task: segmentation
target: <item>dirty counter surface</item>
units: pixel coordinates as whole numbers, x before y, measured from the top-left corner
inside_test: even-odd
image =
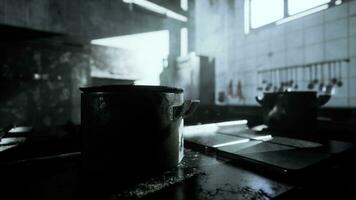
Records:
[[[277,177],[264,170],[254,170],[240,163],[232,163],[227,160],[217,159],[214,154],[205,154],[186,148],[184,158],[181,164],[158,175],[146,178],[136,183],[125,184],[125,180],[115,179],[109,181],[101,180],[96,180],[92,177],[85,175],[81,169],[80,162],[81,155],[79,152],[66,154],[60,156],[10,163],[1,163],[1,199],[103,199],[113,200],[118,199],[275,199],[287,199],[316,198],[345,198],[355,194],[355,183],[351,183],[355,178],[354,166],[349,162],[351,157],[346,156],[345,165],[337,165],[319,174],[304,176],[297,180],[292,180],[285,177]]]
[[[273,180],[244,169],[229,164],[206,155],[187,149],[186,148],[184,161],[176,167],[169,170],[159,175],[148,178],[136,184],[132,184],[128,187],[121,187],[115,188],[115,180],[108,182],[94,182],[88,177],[83,177],[79,162],[80,154],[73,154],[54,159],[42,160],[35,160],[20,164],[9,166],[2,166],[3,172],[1,184],[2,190],[1,196],[5,199],[105,199],[269,199],[280,195],[290,190],[294,187],[288,184]],[[116,185],[122,185],[118,179]]]

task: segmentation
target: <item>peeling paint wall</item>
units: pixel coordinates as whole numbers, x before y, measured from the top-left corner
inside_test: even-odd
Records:
[[[1,48],[0,59],[0,89],[1,93],[0,102],[0,127],[12,124],[38,126],[62,125],[70,121],[76,123],[80,123],[80,93],[78,88],[85,85],[89,82],[90,69],[89,68],[89,53],[84,49],[79,49],[48,43],[28,43],[14,45],[0,44]]]

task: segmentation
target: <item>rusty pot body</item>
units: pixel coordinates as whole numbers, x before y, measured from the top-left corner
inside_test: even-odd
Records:
[[[183,159],[183,117],[189,114],[196,105],[196,102],[184,101],[183,96],[183,90],[174,88],[151,86],[116,85],[118,86],[106,86],[86,88],[81,88],[82,92],[81,97],[81,112],[83,143],[83,163],[87,172],[101,176],[106,176],[133,179],[137,177],[153,174],[177,165]]]

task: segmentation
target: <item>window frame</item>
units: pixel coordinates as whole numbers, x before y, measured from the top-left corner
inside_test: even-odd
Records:
[[[285,19],[290,18],[297,15],[304,13],[316,8],[326,5],[328,5],[328,7],[327,9],[344,4],[346,2],[351,1],[353,0],[341,0],[343,1],[339,4],[337,4],[335,3],[339,0],[330,0],[330,2],[328,3],[322,4],[318,6],[290,15],[288,11],[288,0],[284,0],[284,7],[283,5],[284,13],[283,11],[284,15],[283,18],[280,19],[264,25],[260,26],[256,28],[252,28],[251,24],[251,1],[253,0],[245,0],[244,4],[248,3],[247,7],[245,4],[244,9],[245,15],[244,17],[249,19],[245,19],[245,23],[246,23],[248,23],[246,27],[246,24],[245,25],[245,34],[249,34],[249,33],[262,29],[266,29],[264,28],[269,27],[279,25],[278,22]],[[246,15],[246,9],[248,9],[248,13]],[[307,16],[310,14],[306,15]]]

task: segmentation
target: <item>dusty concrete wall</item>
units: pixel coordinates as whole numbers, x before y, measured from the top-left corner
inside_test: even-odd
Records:
[[[90,80],[90,60],[97,59],[91,55],[91,51],[80,46],[74,47],[69,43],[63,44],[57,41],[46,43],[21,43],[8,42],[3,37],[0,41],[1,50],[0,61],[0,90],[3,94],[0,98],[0,127],[13,123],[40,126],[62,125],[69,120],[75,123],[80,123],[80,94],[78,87],[85,86]],[[0,25],[6,25],[43,31],[57,33],[86,41],[93,39],[137,33],[161,30],[170,30],[170,51],[169,64],[174,65],[175,58],[180,54],[180,28],[186,24],[175,20],[150,13],[136,8],[130,11],[129,7],[120,0],[31,0],[0,0]],[[170,1],[154,0],[159,4],[181,13],[178,0]],[[42,79],[34,78],[35,74],[49,76]],[[16,40],[24,35],[20,32]]]
[[[78,89],[81,86],[85,86],[89,81],[89,52],[83,49],[79,49],[66,46],[46,43],[24,43],[15,45],[1,44],[0,67],[0,90],[2,94],[0,100],[1,104],[0,111],[0,128],[10,124],[27,125],[39,127],[57,125],[62,125],[70,121],[75,123],[79,123],[80,118],[80,93]]]

